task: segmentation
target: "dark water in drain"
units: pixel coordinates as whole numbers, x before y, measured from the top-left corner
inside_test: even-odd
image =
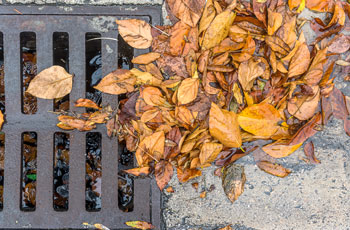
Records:
[[[54,209],[59,211],[68,210],[69,188],[69,147],[70,145],[69,134],[60,132],[59,133],[55,133],[54,138],[54,170],[53,179],[54,177],[53,186],[54,190],[53,199],[53,203]]]
[[[5,157],[4,159],[5,149],[5,134],[2,132],[0,132],[0,210],[4,209],[3,208],[3,194],[4,176],[4,163]]]
[[[101,134],[97,132],[90,132],[86,134],[86,187],[85,191],[86,203],[86,209],[89,211],[97,211],[101,209],[101,187],[102,167],[101,162],[102,158],[101,145]]]
[[[21,51],[22,73],[22,113],[27,114],[35,114],[37,111],[37,98],[25,92],[27,89],[31,80],[34,78],[37,73],[37,68],[36,45],[36,37],[35,33],[29,32],[23,32],[20,34],[21,46]]]
[[[133,168],[133,158],[134,154],[132,152],[128,151],[125,145],[125,143],[120,143],[119,148],[119,152],[118,157],[119,155],[118,163],[119,172],[118,175],[118,203],[119,209],[125,212],[129,212],[133,211],[134,205],[133,201],[134,197],[134,181],[132,177],[128,174],[121,171],[122,170],[126,169]]]
[[[22,184],[21,205],[21,209],[25,211],[34,211],[36,203],[36,193],[37,159],[37,134],[34,132],[26,132],[22,134]]]

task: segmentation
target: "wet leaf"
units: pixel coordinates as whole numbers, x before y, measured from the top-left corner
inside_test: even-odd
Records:
[[[246,177],[244,171],[244,167],[240,165],[234,164],[232,164],[224,168],[222,180],[222,185],[224,189],[225,193],[228,198],[232,203],[237,200],[239,196],[243,193],[244,189],[244,185],[246,180]]]
[[[240,147],[242,143],[241,138],[240,132],[237,119],[237,115],[234,112],[221,109],[214,103],[212,103],[209,115],[209,129],[210,133],[214,138],[218,139],[221,143],[227,147]]]
[[[314,151],[314,146],[312,141],[311,141],[307,143],[306,143],[304,147],[304,151],[306,158],[307,156],[307,161],[313,164],[317,164],[321,163],[316,157]]]
[[[177,96],[178,103],[181,105],[183,104],[187,104],[191,102],[196,99],[198,92],[199,83],[199,79],[193,78],[186,78],[186,79],[182,81],[178,89]]]
[[[151,224],[147,222],[143,221],[131,221],[124,223],[129,226],[134,228],[146,230],[147,229],[153,229],[156,227]]]
[[[130,174],[137,176],[145,176],[149,174],[150,172],[150,167],[137,167],[139,168],[135,168],[124,170],[123,171]]]
[[[133,62],[131,63],[138,64],[145,64],[145,65],[155,61],[160,57],[160,54],[155,52],[151,52],[149,53],[143,54],[136,57],[131,60]]]
[[[269,137],[273,135],[277,132],[279,128],[279,124],[282,120],[281,116],[277,109],[276,109],[271,105],[267,103],[263,102],[263,103],[253,105],[246,108],[240,113],[238,115],[238,122],[241,128],[248,132],[249,132],[257,136],[262,136]]]
[[[59,98],[63,97],[71,92],[72,88],[73,79],[73,75],[67,73],[63,67],[59,66],[52,66],[42,71],[37,75],[31,81],[26,92],[36,97],[46,99],[52,99]]]
[[[161,160],[163,161],[158,162],[155,167],[155,175],[158,187],[162,191],[164,188],[168,183],[169,182],[173,175],[173,170],[174,172],[172,165],[167,161]]]
[[[259,161],[258,163],[257,161],[257,166],[262,170],[270,174],[275,176],[282,177],[282,178],[288,176],[291,171],[278,164],[269,162],[267,161]]]
[[[97,86],[93,87],[96,89],[105,93],[117,95],[122,94],[129,92],[133,92],[135,90],[134,86],[136,82],[136,78],[129,70],[121,69],[117,69],[104,77]]]
[[[152,41],[151,26],[146,22],[142,20],[136,19],[129,19],[125,20],[115,20],[118,25],[118,29],[119,33],[124,40],[131,46],[134,48],[139,49],[146,49],[150,47],[152,43]]]
[[[220,44],[220,42],[226,38],[229,32],[230,27],[233,22],[235,17],[235,13],[230,10],[226,10],[216,16],[209,26],[205,34],[203,39],[202,48],[206,50],[214,47]]]

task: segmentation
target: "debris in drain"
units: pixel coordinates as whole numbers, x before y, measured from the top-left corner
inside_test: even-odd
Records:
[[[345,132],[350,134],[349,115],[349,99],[338,89],[334,87],[335,75],[333,70],[348,74],[349,58],[342,58],[339,54],[348,54],[349,47],[337,48],[338,44],[345,40],[342,36],[332,37],[344,28],[346,17],[344,8],[349,9],[349,2],[336,2],[328,9],[309,3],[305,6],[314,11],[326,11],[334,14],[328,25],[317,23],[317,37],[309,46],[301,29],[304,22],[296,17],[305,7],[290,1],[253,1],[249,2],[223,1],[219,3],[211,1],[199,1],[195,10],[168,0],[171,15],[180,19],[172,26],[162,26],[152,27],[144,21],[135,19],[117,21],[120,36],[132,47],[142,49],[151,47],[153,53],[136,57],[131,63],[141,63],[134,69],[126,57],[118,60],[118,69],[105,76],[94,88],[106,93],[116,95],[123,94],[125,98],[119,101],[119,108],[116,115],[105,107],[97,111],[106,116],[98,122],[91,118],[91,114],[80,114],[73,116],[59,115],[59,127],[84,131],[93,129],[97,123],[104,123],[112,117],[113,121],[107,124],[108,134],[118,134],[119,142],[124,142],[128,151],[135,153],[138,169],[125,169],[131,174],[137,175],[153,173],[161,190],[168,184],[176,168],[178,180],[182,183],[201,175],[201,169],[210,166],[217,160],[217,165],[225,168],[216,170],[216,175],[223,175],[225,190],[232,202],[243,192],[245,177],[242,167],[234,165],[235,161],[251,153],[258,152],[263,153],[256,162],[259,168],[273,175],[283,177],[287,176],[291,171],[276,163],[276,159],[288,156],[302,146],[305,141],[323,128],[333,114],[335,118],[343,119]]]
[[[21,209],[25,211],[34,211],[36,204],[36,186],[37,164],[37,134],[34,132],[24,132],[22,135],[22,181],[21,204]]]
[[[5,134],[1,132],[0,135],[0,210],[4,209],[3,208],[3,194],[4,176],[4,172],[5,154]]]

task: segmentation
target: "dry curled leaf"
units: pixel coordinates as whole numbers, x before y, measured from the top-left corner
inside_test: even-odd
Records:
[[[125,20],[115,20],[118,25],[118,29],[119,33],[124,40],[131,46],[134,48],[139,49],[145,49],[150,47],[152,43],[152,41],[151,26],[146,22],[142,20],[136,19],[129,19]]]
[[[146,166],[148,167],[141,167],[135,168],[124,170],[123,171],[127,173],[131,174],[135,176],[144,176],[149,174],[150,172],[150,167]]]
[[[288,176],[291,171],[278,164],[269,162],[267,161],[259,161],[258,163],[257,161],[257,166],[262,170],[270,174],[275,176],[282,177],[282,178]]]
[[[75,106],[78,107],[82,107],[96,109],[98,110],[101,109],[95,102],[89,99],[83,98],[78,99],[75,103]]]
[[[72,88],[73,79],[73,75],[69,74],[63,67],[54,65],[42,71],[37,75],[35,77],[30,83],[28,89],[25,91],[36,97],[46,99],[52,99],[59,98],[63,97],[71,92]]]
[[[229,111],[221,109],[214,103],[212,103],[209,115],[209,130],[211,135],[218,140],[227,147],[240,147],[242,143],[241,137],[240,130],[238,125],[237,116],[233,111]]]
[[[307,143],[306,143],[304,147],[304,151],[305,155],[307,158],[306,160],[311,163],[313,164],[317,164],[321,163],[316,157],[314,151],[314,145],[312,141],[311,141]]]
[[[205,4],[205,0],[167,0],[167,4],[168,4],[171,11],[175,16],[185,23],[191,27],[195,27],[197,24],[201,16],[202,11]]]

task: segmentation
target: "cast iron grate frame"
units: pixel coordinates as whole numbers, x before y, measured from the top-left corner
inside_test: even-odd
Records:
[[[21,91],[20,32],[35,32],[37,41],[37,66],[38,72],[52,65],[52,33],[57,32],[67,32],[69,36],[69,60],[70,72],[75,74],[72,91],[70,95],[70,109],[75,100],[85,96],[85,41],[85,33],[98,32],[103,37],[118,37],[117,27],[113,23],[114,19],[129,18],[139,18],[155,24],[161,24],[161,6],[140,6],[131,5],[115,6],[68,6],[64,7],[48,6],[12,6],[0,6],[0,30],[3,34],[5,85],[6,123],[3,128],[5,135],[4,203],[3,209],[0,213],[0,228],[13,229],[25,228],[44,229],[82,229],[82,222],[101,223],[113,229],[120,229],[125,228],[124,221],[139,220],[149,221],[160,230],[160,192],[153,180],[147,179],[135,179],[134,184],[134,212],[122,212],[118,207],[118,170],[117,141],[110,141],[103,127],[99,127],[93,132],[100,132],[102,136],[102,209],[97,212],[88,212],[85,208],[85,133],[77,131],[70,131],[70,162],[69,193],[69,209],[63,212],[55,211],[53,207],[52,195],[53,183],[53,133],[63,131],[55,126],[57,120],[56,115],[46,112],[52,110],[53,104],[52,100],[44,100],[38,99],[38,110],[36,114],[29,115],[21,113]],[[21,132],[37,132],[38,138],[36,208],[35,212],[25,212],[20,210],[21,166]],[[102,73],[105,75],[116,68],[118,59],[117,54],[117,42],[109,40],[102,40]],[[103,104],[111,102],[115,105],[116,96],[103,95]],[[147,52],[147,50],[134,50],[134,56]]]

